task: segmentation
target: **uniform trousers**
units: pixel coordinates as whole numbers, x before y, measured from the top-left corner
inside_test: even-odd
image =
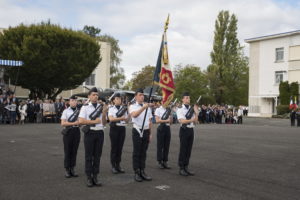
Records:
[[[141,170],[145,169],[146,155],[148,147],[149,142],[149,138],[150,130],[144,130],[143,135],[143,137],[140,137],[140,135],[136,129],[134,127],[132,130],[133,149],[133,167],[134,171],[141,169]]]
[[[104,138],[104,134],[103,130],[89,130],[88,132],[84,134],[84,138],[85,156],[85,172],[87,176],[97,175],[99,172],[100,160],[102,153],[103,144]]]
[[[125,126],[120,126],[114,125],[116,126],[110,126],[110,134],[111,146],[111,150],[110,157],[112,166],[114,166],[119,165],[121,161],[122,151],[125,139],[126,134],[126,130]]]
[[[180,130],[179,134],[180,142],[180,150],[179,155],[178,164],[180,168],[183,168],[189,165],[189,162],[191,154],[194,138],[194,129],[192,128],[185,128],[181,127]]]
[[[78,127],[74,127],[69,130],[68,130],[67,134],[63,136],[64,152],[64,167],[66,168],[70,168],[75,167],[76,163],[77,152],[80,141],[80,131]]]
[[[157,129],[157,161],[159,162],[164,161],[164,162],[168,161],[168,157],[170,144],[171,137],[170,126],[164,125],[165,124],[160,124]]]

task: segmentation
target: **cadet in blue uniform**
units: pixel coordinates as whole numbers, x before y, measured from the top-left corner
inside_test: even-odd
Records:
[[[153,179],[145,173],[146,155],[148,147],[151,137],[151,122],[152,114],[148,104],[144,102],[144,95],[142,89],[137,89],[135,93],[135,97],[136,103],[130,106],[129,111],[132,118],[133,126],[132,132],[133,148],[133,168],[135,173],[134,180],[138,182],[142,182],[143,180],[150,181]],[[142,133],[142,126],[145,114],[146,118],[144,126],[144,130]],[[146,116],[146,108],[148,111]]]
[[[159,125],[157,129],[157,158],[158,164],[160,169],[170,169],[167,162],[168,162],[168,157],[170,144],[171,136],[170,126],[172,115],[170,114],[169,118],[165,120],[162,119],[162,118],[165,113],[167,109],[163,106],[161,106],[155,110],[155,113],[156,123],[159,123]]]
[[[98,92],[96,88],[93,88],[89,91],[88,96],[90,103],[86,106],[82,106],[79,116],[79,123],[82,125],[87,125],[84,134],[85,159],[85,172],[87,176],[87,186],[92,187],[93,185],[97,186],[101,186],[102,184],[98,177],[100,164],[100,160],[102,152],[104,138],[104,134],[103,129],[106,123],[107,107],[103,105],[103,110],[96,119],[91,119],[91,116],[100,105],[98,102]]]
[[[79,124],[78,119],[73,122],[68,122],[68,119],[73,116],[77,108],[77,102],[76,97],[71,97],[70,100],[70,107],[64,110],[61,117],[61,125],[66,129],[63,136],[64,150],[64,166],[66,170],[65,177],[68,178],[72,177],[76,177],[78,176],[75,172],[74,168],[76,164],[76,160],[78,147],[80,142],[80,135]]]
[[[189,104],[190,104],[190,96],[188,92],[185,92],[182,97],[182,107],[177,110],[177,113],[178,119],[181,125],[179,134],[180,140],[180,150],[179,155],[178,164],[180,168],[179,174],[183,176],[193,176],[194,172],[190,171],[188,168],[190,158],[194,139],[194,123],[197,122],[198,110],[197,106],[195,105],[193,109],[194,109],[194,114],[191,119],[186,119],[186,114],[191,107]]]
[[[114,106],[110,107],[108,113],[108,115],[110,123],[110,134],[109,132],[111,143],[111,151],[110,155],[112,168],[112,173],[115,174],[121,173],[125,173],[124,169],[120,166],[121,159],[123,146],[124,144],[126,133],[126,122],[128,122],[128,116],[126,107],[122,106],[121,105],[122,101],[120,93],[116,93],[112,99]],[[118,114],[124,110],[125,111],[123,115],[118,117],[117,114]]]

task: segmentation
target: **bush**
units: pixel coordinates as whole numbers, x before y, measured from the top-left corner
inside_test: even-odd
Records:
[[[281,82],[279,86],[279,96],[281,105],[286,105],[290,103],[290,95],[291,97],[290,91],[290,87],[288,81],[284,81],[286,82]]]
[[[281,115],[272,115],[272,118],[276,118],[285,119],[289,119],[290,118],[290,114],[288,113]]]
[[[289,113],[290,109],[289,111],[289,105],[280,105],[276,107],[277,111],[278,116],[279,115],[282,115],[288,113]]]

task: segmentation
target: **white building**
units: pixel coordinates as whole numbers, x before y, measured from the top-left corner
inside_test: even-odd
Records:
[[[300,83],[300,30],[295,31],[247,39],[245,41],[250,44],[249,53],[249,106],[249,116],[269,117],[276,113],[276,106],[278,105],[279,85],[281,81],[297,82]]]

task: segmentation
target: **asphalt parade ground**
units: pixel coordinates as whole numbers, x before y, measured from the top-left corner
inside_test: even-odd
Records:
[[[177,164],[179,148],[179,124],[172,125],[172,134],[169,159],[170,170],[162,170],[157,167],[156,156],[156,131],[152,130],[153,137],[148,149],[146,171],[153,179],[151,182],[138,183],[133,180],[132,159],[132,149],[131,126],[128,127],[122,158],[122,167],[126,170],[125,174],[112,175],[109,161],[110,143],[107,127],[105,131],[105,139],[100,166],[100,177],[103,183],[102,187],[87,188],[85,183],[83,133],[81,136],[81,140],[78,152],[76,172],[80,174],[78,178],[64,179],[63,158],[63,146],[60,124],[48,124],[0,125],[0,200],[85,200],[94,199],[110,200],[115,199],[121,200],[162,199],[202,199],[206,200],[215,199],[225,200],[246,199],[262,199],[277,200],[300,199],[300,128],[291,127],[288,120],[272,119],[246,118],[244,125],[235,125],[199,124],[195,129],[195,139],[191,158],[190,167],[196,174],[195,176],[183,177],[178,174]]]

